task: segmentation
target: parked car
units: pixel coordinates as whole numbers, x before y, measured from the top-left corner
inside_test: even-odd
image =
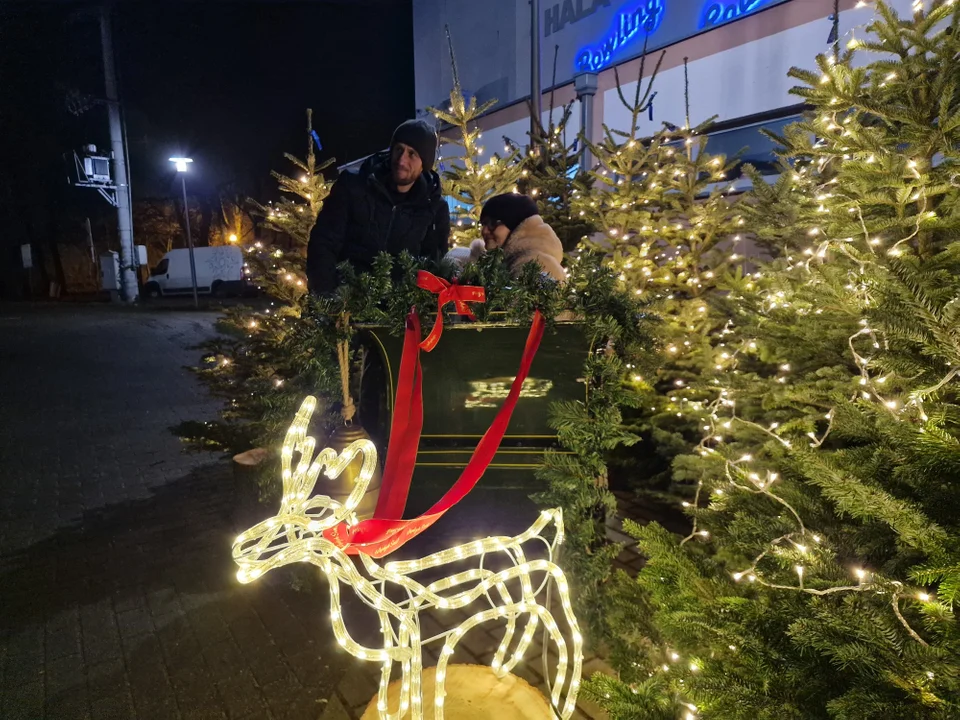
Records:
[[[195,247],[194,252],[196,271],[197,292],[216,296],[243,295],[250,289],[247,282],[242,249],[235,246]],[[148,297],[159,297],[192,293],[192,284],[189,249],[174,249],[164,255],[160,262],[151,270],[149,279],[145,286],[145,292]]]

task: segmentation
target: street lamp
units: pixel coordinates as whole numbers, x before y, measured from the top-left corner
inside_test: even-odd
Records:
[[[185,219],[190,262],[194,306],[198,308],[197,282],[194,251],[191,233],[185,181],[185,175],[189,164],[193,162],[192,158],[180,157],[172,157],[168,160],[175,164],[176,170],[181,176],[183,196]]]
[[[590,172],[593,161],[587,141],[593,142],[593,109],[594,97],[598,90],[598,77],[597,73],[583,72],[575,76],[574,83],[577,97],[580,101],[581,117],[581,132],[585,140],[582,148],[580,160],[580,172]]]

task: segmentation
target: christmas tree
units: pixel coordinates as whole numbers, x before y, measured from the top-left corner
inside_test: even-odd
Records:
[[[697,482],[689,535],[678,539],[658,525],[625,524],[649,562],[635,581],[620,575],[610,596],[609,636],[615,639],[619,679],[595,677],[589,691],[617,717],[768,718],[953,718],[960,716],[960,628],[954,614],[960,591],[960,248],[956,151],[960,133],[960,39],[960,7],[950,0],[916,3],[913,18],[901,19],[882,1],[865,39],[854,38],[842,56],[820,55],[818,72],[790,71],[804,86],[795,89],[815,110],[782,137],[786,172],[772,191],[758,192],[753,203],[783,224],[767,242],[782,254],[750,277],[727,273],[705,312],[725,322],[710,340],[712,356],[671,409],[702,426],[702,438],[692,452],[674,461],[675,475]]]
[[[428,108],[440,122],[450,126],[454,131],[453,138],[441,137],[441,145],[451,145],[457,148],[456,155],[446,155],[440,165],[444,194],[455,201],[452,212],[451,246],[463,246],[480,237],[479,220],[484,201],[496,195],[517,191],[517,183],[523,171],[521,153],[506,146],[504,156],[497,153],[488,154],[486,146],[482,142],[482,133],[477,125],[478,120],[498,102],[494,98],[479,106],[475,97],[465,98],[461,86],[452,44],[448,34],[454,81],[449,107],[445,109]]]
[[[337,330],[332,323],[317,323],[311,317],[319,313],[316,302],[307,293],[305,269],[308,237],[332,184],[321,174],[334,160],[317,162],[311,110],[307,109],[307,155],[302,159],[290,154],[284,155],[296,168],[296,178],[273,171],[283,197],[278,202],[265,204],[251,202],[252,211],[280,236],[275,244],[260,240],[245,248],[245,261],[252,277],[271,302],[261,310],[243,306],[229,307],[220,322],[221,335],[206,345],[205,362],[198,371],[209,388],[226,403],[219,422],[185,423],[178,429],[182,439],[195,446],[237,453],[271,443],[282,435],[303,394],[327,391],[334,398],[340,381],[336,368],[316,360],[314,348],[336,345]]]
[[[659,63],[642,93],[642,82],[643,61],[634,99],[627,101],[617,77],[618,96],[631,115],[630,130],[616,130],[604,125],[604,141],[597,144],[584,140],[597,160],[597,168],[591,172],[592,192],[579,196],[573,206],[579,215],[593,221],[605,238],[587,244],[608,254],[611,265],[637,294],[652,292],[668,299],[699,297],[715,286],[717,278],[739,256],[727,246],[727,241],[738,242],[737,229],[742,220],[739,211],[725,195],[735,189],[725,178],[735,162],[706,152],[707,140],[704,134],[712,119],[692,129],[686,122],[682,129],[670,124],[647,138],[640,134],[640,116],[647,110]]]
[[[529,144],[528,154],[518,187],[521,192],[536,199],[542,217],[556,233],[566,253],[573,251],[585,237],[592,235],[595,229],[590,219],[573,211],[573,203],[576,196],[588,191],[589,180],[588,169],[580,166],[580,138],[569,136],[568,125],[572,117],[574,105],[572,101],[560,109],[559,116],[555,118],[555,95],[551,91],[547,126],[535,118],[533,130],[528,132]],[[505,148],[519,150],[515,142],[504,136]],[[555,51],[552,87],[556,85],[556,59],[559,47]]]
[[[643,413],[633,418],[635,431],[642,433],[659,462],[645,464],[642,478],[633,474],[647,489],[666,487],[670,462],[676,453],[685,449],[699,427],[678,414],[675,406],[689,381],[696,380],[710,354],[711,338],[722,331],[726,321],[706,312],[706,298],[716,291],[721,276],[740,262],[739,246],[745,222],[738,202],[730,195],[736,186],[726,178],[736,160],[708,153],[705,132],[711,120],[691,129],[685,120],[682,127],[667,123],[651,136],[640,135],[641,120],[648,109],[660,62],[644,86],[642,61],[635,94],[628,100],[617,77],[618,96],[632,118],[628,130],[604,128],[604,142],[587,144],[597,161],[590,192],[574,195],[573,209],[595,226],[603,238],[586,240],[583,246],[605,253],[610,266],[618,273],[623,286],[640,297],[658,302],[657,309],[664,321],[660,331],[666,348],[663,369],[648,375],[634,373],[637,389],[647,394]],[[635,466],[635,458],[629,456],[624,462]]]
[[[278,202],[265,205],[251,201],[254,211],[267,227],[288,238],[287,246],[264,247],[261,241],[248,258],[248,262],[256,264],[258,282],[270,296],[294,306],[307,291],[305,268],[307,247],[312,229],[332,185],[322,173],[335,162],[332,158],[318,164],[314,150],[316,141],[312,121],[312,110],[307,108],[307,153],[304,160],[286,152],[284,156],[295,168],[295,178],[272,170],[271,175],[277,182],[281,196]]]

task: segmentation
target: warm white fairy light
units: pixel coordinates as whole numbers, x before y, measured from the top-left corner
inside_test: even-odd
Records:
[[[304,561],[317,565],[329,581],[332,630],[339,645],[356,658],[382,664],[377,706],[383,720],[422,719],[425,711],[421,685],[423,645],[434,642],[443,642],[436,670],[433,717],[442,720],[447,662],[459,641],[472,628],[487,621],[505,625],[504,635],[490,666],[502,678],[523,658],[539,625],[557,647],[557,665],[551,678],[544,653],[544,670],[554,711],[564,720],[570,718],[575,709],[582,667],[583,638],[572,609],[568,581],[553,560],[564,538],[561,510],[545,510],[528,530],[515,537],[489,537],[449,548],[417,560],[379,563],[364,553],[359,556],[366,578],[342,549],[324,537],[323,532],[341,523],[357,524],[356,510],[372,478],[377,464],[376,448],[368,439],[355,442],[339,453],[327,447],[314,458],[315,440],[306,433],[317,399],[306,397],[286,436],[281,455],[283,490],[280,512],[238,536],[232,548],[239,582],[250,583],[276,567]],[[341,609],[340,584],[349,587],[379,615],[384,647],[365,647],[354,641],[345,625]],[[490,608],[472,615],[455,628],[425,639],[419,635],[420,613],[431,608],[461,608],[486,599]],[[363,463],[353,491],[343,504],[313,491],[320,472],[333,479],[360,456]],[[465,561],[476,563],[476,567],[455,572],[426,586],[409,576],[419,571]],[[389,712],[387,694],[394,662],[401,665],[401,688],[398,711]],[[550,592],[556,587],[571,642],[567,641],[550,609]],[[485,556],[492,553],[509,560],[512,565],[498,572],[486,567]],[[522,546],[528,543],[544,544],[548,557],[528,560]],[[384,591],[388,585],[406,592],[404,601],[392,601]],[[517,625],[525,615],[524,628],[517,644],[511,648]],[[542,532],[551,524],[556,529],[552,542]]]
[[[797,511],[773,490],[779,476],[767,470],[765,478],[748,468],[754,459],[749,455],[741,455],[738,459],[723,457],[727,481],[732,489],[765,495],[785,508],[797,523],[797,530],[774,540],[756,557],[749,567],[732,572],[735,583],[745,579],[772,588],[797,591],[814,595],[825,595],[839,592],[876,590],[883,579],[872,580],[870,573],[860,567],[852,570],[858,581],[856,585],[812,587],[807,582],[805,565],[796,563],[793,567],[797,582],[791,585],[772,582],[760,576],[759,568],[763,560],[769,556],[783,553],[787,544],[800,556],[809,557],[811,552],[808,538],[817,546],[823,541],[820,535],[809,533]],[[712,446],[724,440],[716,431],[721,427],[729,430],[734,423],[748,426],[760,431],[789,448],[791,443],[774,432],[780,425],[775,422],[766,427],[736,416],[736,404],[728,390],[720,389],[716,400],[707,405],[708,416],[703,426],[704,436],[697,449],[701,455],[723,456]],[[861,329],[849,339],[850,349],[861,372],[860,384],[868,387],[874,392],[864,392],[865,399],[878,401],[889,410],[902,412],[900,401],[883,399],[876,391],[887,382],[889,376],[871,377],[868,371],[869,359],[858,353],[854,342],[861,337],[869,339],[874,348],[879,346],[878,339],[866,320],[861,320]],[[832,409],[824,415],[829,424],[822,434],[809,433],[815,447],[819,447],[830,433],[836,413]],[[739,353],[757,349],[755,340],[744,340],[740,349],[731,353],[725,350],[722,355],[727,363],[735,363]],[[925,643],[909,625],[898,608],[899,590],[891,600],[895,614],[910,635],[920,643]],[[707,537],[708,533],[699,528],[700,516],[694,512],[692,532],[680,542],[685,543],[697,537]],[[683,502],[685,508],[699,508],[704,482],[700,481],[693,503]],[[723,495],[716,489],[711,491],[712,502],[720,502]],[[792,369],[788,363],[778,365],[779,373],[789,373]],[[960,373],[958,368],[938,385],[937,389]],[[922,601],[930,596],[922,592],[914,596]],[[921,409],[917,398],[911,395],[911,402]],[[778,291],[775,296],[782,298],[785,293]],[[729,417],[721,412],[729,408]],[[918,394],[935,391],[928,389]]]
[[[863,568],[851,569],[858,583],[850,585],[817,576],[816,558],[831,551],[820,543],[828,544],[829,539],[810,533],[797,512],[775,492],[778,475],[769,471],[751,472],[742,459],[735,460],[736,455],[726,456],[723,447],[717,447],[724,440],[718,428],[729,429],[733,423],[753,426],[762,431],[786,448],[791,448],[791,441],[774,432],[779,423],[770,423],[768,429],[738,418],[733,408],[730,419],[725,418],[725,408],[733,406],[718,402],[715,406],[704,400],[704,404],[709,406],[709,418],[699,415],[697,425],[703,420],[703,440],[696,450],[702,455],[719,459],[726,465],[727,477],[735,489],[766,496],[787,509],[798,526],[797,530],[771,542],[769,546],[748,568],[732,573],[734,581],[744,580],[770,587],[818,596],[850,591],[885,593],[886,580]],[[807,229],[814,246],[802,251],[805,256],[793,262],[792,269],[811,271],[813,267],[827,263],[842,255],[850,259],[852,251],[843,250],[841,243],[856,247],[866,244],[868,253],[881,262],[887,262],[883,256],[894,258],[912,254],[908,243],[919,234],[922,222],[927,222],[925,205],[917,214],[916,229],[907,237],[895,242],[888,231],[875,237],[868,234],[859,205],[839,204],[832,208],[825,204],[834,194],[827,192],[838,180],[834,179],[820,186],[817,197],[822,215],[821,228]],[[916,408],[916,416],[925,423],[928,419],[919,400],[912,395],[895,399],[881,395],[880,391],[895,392],[896,378],[888,381],[888,377],[872,377],[877,365],[871,365],[870,357],[883,341],[878,332],[867,328],[864,320],[864,331],[850,338],[850,348],[861,377],[853,376],[852,381],[863,386],[852,393],[855,401],[861,391],[864,398],[896,417],[907,413],[908,408]],[[887,152],[871,148],[868,158],[862,148],[842,147],[842,159],[869,164],[878,163],[885,168],[891,163]],[[833,222],[845,223],[847,214],[859,217],[865,233],[862,237],[833,238],[829,226]],[[835,414],[832,409],[823,416],[828,423],[825,430],[822,424],[807,435],[813,447],[821,447],[832,431]],[[683,501],[683,507],[692,509],[693,530],[683,543],[708,535],[698,528],[702,481],[693,503]],[[826,114],[823,119],[836,133],[831,138],[852,137],[851,127],[852,115],[841,119]],[[871,300],[865,282],[853,280],[847,288],[865,308],[869,308]],[[771,309],[783,310],[791,308],[792,298],[784,298],[782,291],[779,297],[765,298]],[[905,173],[922,182],[922,169],[917,162],[904,159],[899,167],[906,166]],[[960,369],[955,369],[934,387],[921,391],[920,395],[931,395],[960,374]],[[736,361],[729,359],[728,352],[715,365],[715,370],[735,373]],[[893,594],[893,606],[899,620],[914,639],[925,645],[897,610],[897,594]],[[758,567],[762,561],[772,555],[781,555],[772,571]],[[714,504],[722,501],[724,490],[708,489],[709,503]],[[799,314],[814,313],[819,315],[824,312],[822,308],[810,309],[793,306],[793,311]],[[788,576],[783,585],[770,582],[776,571]],[[665,349],[675,357],[680,351],[680,343],[676,342]],[[789,382],[787,376],[780,376],[774,393]],[[923,602],[929,601],[929,594],[920,592],[911,596]],[[885,71],[884,82],[892,82],[898,79],[896,74]],[[803,169],[793,176],[795,180],[811,179]],[[849,98],[833,98],[833,104],[847,106]],[[918,203],[924,196],[921,188],[910,199]],[[788,363],[779,368],[784,375],[792,371]],[[663,672],[671,671],[671,665],[662,664]],[[750,341],[749,348],[756,351],[757,343]],[[849,47],[861,46],[860,41],[854,40]],[[829,83],[832,77],[824,75],[822,82]],[[823,170],[830,161],[826,159],[818,170]],[[712,378],[713,383],[722,387],[720,379]],[[828,63],[833,65],[838,61],[830,56]],[[833,92],[840,94],[844,91],[838,86]],[[866,7],[866,2],[859,2],[857,7]],[[830,112],[850,109],[838,107]],[[692,277],[686,284],[696,284]],[[754,286],[749,283],[746,288],[751,291]],[[668,256],[663,254],[664,261],[669,262]],[[868,341],[874,351],[866,348]],[[672,660],[680,659],[674,652]],[[930,213],[930,218],[936,217],[936,213]],[[736,260],[738,256],[734,255],[729,260]],[[859,270],[863,274],[864,262]],[[874,171],[880,170],[875,164]]]

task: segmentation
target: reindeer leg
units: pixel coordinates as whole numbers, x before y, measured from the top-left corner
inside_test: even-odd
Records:
[[[499,678],[504,678],[508,671],[503,666],[503,660],[515,633],[516,623],[516,615],[512,613],[507,615],[507,624],[505,629],[504,636],[499,646],[491,663],[491,667]],[[501,580],[497,580],[495,586],[501,598],[503,605],[497,607],[490,598],[488,593],[487,596],[492,608],[496,608],[505,609],[505,607],[513,605],[514,601],[505,583]]]
[[[388,690],[394,660],[388,656],[383,662],[381,670],[381,678],[378,690],[378,698],[377,707],[381,720],[400,720],[401,716],[399,711],[395,714],[389,713]],[[382,610],[378,612],[381,625],[381,629],[384,639],[384,647],[389,650],[394,644],[394,635],[389,613]],[[403,638],[401,637],[399,646],[403,647]]]
[[[422,647],[419,631],[419,622],[416,608],[403,613],[400,628],[400,635],[401,643],[411,649],[409,657],[405,658],[402,664],[400,703],[400,715],[401,719],[410,709],[412,720],[422,720],[422,692],[421,687],[422,665]]]
[[[529,572],[529,565],[521,548],[518,546],[511,549],[516,553],[516,575],[520,581],[523,599],[519,606],[520,613],[529,610],[529,606],[536,606],[536,599],[534,595]],[[522,636],[513,655],[507,661],[504,666],[504,672],[510,672],[523,656],[530,644],[539,621],[539,618],[535,612],[531,611]]]
[[[573,659],[567,694],[560,717],[565,720],[571,716],[576,707],[576,699],[580,684],[582,669],[582,651],[583,639],[569,598],[567,582],[562,570],[551,562],[546,569],[557,584],[561,599],[564,615],[570,629],[573,641],[572,654]],[[555,621],[549,611],[545,611],[549,618],[546,625],[557,641],[559,655],[556,684],[553,690],[552,700],[555,707],[559,707],[560,697],[565,678],[567,662],[567,650]]]
[[[413,651],[411,655],[411,688],[412,720],[422,720],[423,716],[423,702],[422,679],[423,672],[422,651],[422,645],[419,631],[412,646]]]
[[[402,720],[410,706],[410,682],[411,655],[419,653],[419,637],[415,630],[415,623],[409,620],[409,613],[405,613],[388,603],[384,603],[382,594],[378,594],[372,584],[354,576],[355,570],[351,564],[346,568],[326,561],[320,566],[328,577],[330,589],[332,622],[338,643],[353,655],[363,660],[383,662],[377,707],[381,720]],[[339,588],[341,578],[350,584],[367,604],[378,609],[385,640],[384,647],[377,649],[367,648],[357,644],[350,635],[343,620]],[[402,672],[402,688],[399,711],[395,714],[389,712],[387,691],[393,661],[401,662]],[[400,617],[399,645],[392,646],[392,630],[389,620],[391,610]],[[414,710],[413,720],[423,720]],[[417,644],[411,647],[414,638]],[[385,604],[388,609],[381,609]]]
[[[568,653],[566,645],[559,636],[556,624],[549,610],[543,606],[537,605],[534,611],[543,621],[545,626],[557,640],[558,662],[555,676],[552,684],[545,661],[544,666],[544,677],[547,684],[551,689],[551,703],[561,716],[565,718],[569,716],[560,711],[560,699],[566,678],[566,671],[568,663]]]

